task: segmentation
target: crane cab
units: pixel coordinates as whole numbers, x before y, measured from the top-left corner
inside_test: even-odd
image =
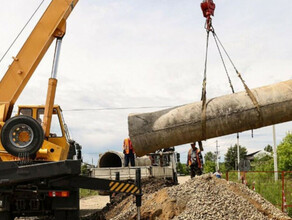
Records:
[[[18,125],[11,126],[9,127],[10,131],[6,132],[6,136],[9,136],[6,139],[9,144],[5,143],[5,138],[1,139],[2,143],[0,143],[0,157],[2,161],[21,160],[31,159],[41,161],[58,161],[67,159],[69,151],[70,145],[70,139],[68,130],[63,118],[62,111],[59,105],[54,105],[53,110],[50,133],[48,137],[44,138],[42,127],[43,119],[44,115],[45,105],[38,105],[24,106],[22,105],[18,107],[18,111],[16,117],[10,118],[12,119],[20,117],[24,117],[28,119],[35,119],[31,121],[34,121],[38,126],[31,125],[28,123],[18,123]],[[39,139],[38,143],[33,144],[33,140]],[[4,133],[5,126],[3,126],[1,133]],[[38,129],[39,131],[33,129],[33,127],[39,127]],[[8,150],[11,144],[12,151]],[[41,141],[41,147],[37,146]],[[32,145],[31,148],[27,146]],[[30,151],[34,153],[30,154]]]

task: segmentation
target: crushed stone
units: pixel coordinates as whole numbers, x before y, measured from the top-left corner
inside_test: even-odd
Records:
[[[141,211],[141,220],[163,220],[167,219],[182,220],[205,219],[203,220],[224,219],[240,220],[251,219],[264,220],[268,219],[279,220],[285,220],[292,219],[257,193],[251,190],[243,184],[229,182],[223,179],[219,179],[210,174],[206,174],[189,180],[183,184],[176,186],[165,188],[153,193],[143,195]],[[114,209],[120,210],[108,219],[116,220],[137,219],[137,211],[133,197],[129,197],[118,204]]]

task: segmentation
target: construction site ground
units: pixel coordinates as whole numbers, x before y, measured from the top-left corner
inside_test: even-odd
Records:
[[[168,182],[164,182],[164,180],[151,179],[143,183],[143,200],[141,210],[141,220],[168,219],[258,219],[271,219],[280,220],[292,219],[289,217],[260,196],[260,195],[241,184],[226,181],[222,179],[218,179],[212,175],[208,174],[192,179],[188,176],[181,176],[178,178],[179,186],[173,186]],[[118,197],[111,204],[106,206],[104,196],[96,196],[87,198],[97,205],[101,205],[104,201],[105,209],[88,215],[82,219],[90,220],[111,219],[116,220],[133,219],[137,219],[137,215],[135,203],[135,198],[132,196],[126,198]],[[80,203],[85,205],[86,199]],[[89,205],[88,207],[82,206],[88,209],[93,206]],[[99,203],[95,203],[98,199]]]
[[[223,179],[219,179],[209,173],[204,175],[190,179],[190,176],[178,177],[179,185],[173,185],[168,181],[161,179],[152,179],[144,180],[142,185],[143,195],[141,211],[141,220],[172,219],[176,220],[189,219],[264,219],[287,220],[291,218],[263,198],[257,193],[249,189],[244,185],[237,183],[229,182]],[[120,194],[116,196],[110,204],[108,196],[97,195],[81,199],[82,220],[98,220],[102,219],[123,220],[131,220],[137,219],[137,210],[135,204],[135,196],[130,196],[126,197]]]
[[[97,195],[93,196],[91,196],[83,198],[80,201],[80,209],[83,210],[99,210],[104,208],[110,201],[109,196]],[[178,180],[179,184],[183,184],[184,183],[191,178],[188,176],[181,176],[177,178],[179,179]],[[154,187],[153,184],[152,186]]]
[[[219,179],[209,173],[189,180],[184,183],[176,186],[166,187],[153,193],[144,193],[141,211],[141,220],[169,219],[180,220],[188,220],[199,219],[205,220],[222,219],[270,219],[281,220],[292,219],[264,199],[257,193],[249,189],[244,185],[237,183],[229,182],[223,179]],[[128,197],[104,215],[103,219],[121,220],[126,219],[133,220],[137,218],[137,213],[133,198]]]

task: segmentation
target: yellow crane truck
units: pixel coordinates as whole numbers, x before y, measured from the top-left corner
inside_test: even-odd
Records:
[[[60,106],[54,104],[57,81],[56,77],[62,39],[66,30],[66,20],[79,0],[52,0],[50,4],[44,13],[17,55],[0,82],[0,130],[1,134],[0,149],[0,220],[10,220],[20,216],[52,216],[56,219],[69,220],[79,219],[79,188],[83,188],[133,194],[137,196],[137,207],[141,205],[140,173],[138,169],[136,184],[81,176],[81,153],[80,146],[69,138],[67,127],[64,121]],[[44,55],[54,40],[56,40],[56,44],[52,72],[48,87],[47,97],[45,105],[26,106],[20,105],[16,116],[11,117],[14,105]]]

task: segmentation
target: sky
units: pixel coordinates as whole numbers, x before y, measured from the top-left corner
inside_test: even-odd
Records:
[[[204,20],[200,7],[200,1],[195,0],[80,0],[67,21],[67,29],[62,46],[58,75],[58,85],[55,103],[62,106],[64,116],[72,137],[83,146],[84,161],[96,164],[100,153],[110,150],[121,151],[124,138],[128,136],[127,115],[131,113],[149,112],[164,109],[158,106],[175,106],[195,102],[200,100],[204,66],[206,32],[204,28]],[[217,34],[250,88],[254,88],[292,79],[292,43],[292,14],[288,12],[292,7],[292,1],[284,0],[279,4],[272,0],[243,1],[217,0],[213,25]],[[42,0],[12,0],[1,2],[0,15],[0,56],[2,56]],[[21,95],[16,104],[44,104],[47,90],[47,83],[51,70],[54,48],[53,43]],[[207,97],[211,98],[231,93],[221,61],[212,38],[210,40],[207,79]],[[246,147],[249,153],[262,149],[269,144],[273,145],[272,126],[254,130],[253,139],[250,131],[240,133],[240,144]],[[6,73],[8,65],[12,62],[11,57],[16,55],[36,23],[51,1],[45,0],[40,9],[0,65],[0,79]],[[221,162],[228,147],[236,143],[236,134],[210,139],[204,142],[205,152],[216,150],[216,140],[218,140]],[[277,144],[279,144],[288,131],[292,130],[292,122],[276,125]],[[244,90],[232,67],[227,65],[236,92]],[[185,162],[189,145],[182,145],[175,148],[181,153],[181,161]],[[106,108],[127,108],[115,110],[101,110]],[[133,107],[157,107],[146,109],[137,109]]]

